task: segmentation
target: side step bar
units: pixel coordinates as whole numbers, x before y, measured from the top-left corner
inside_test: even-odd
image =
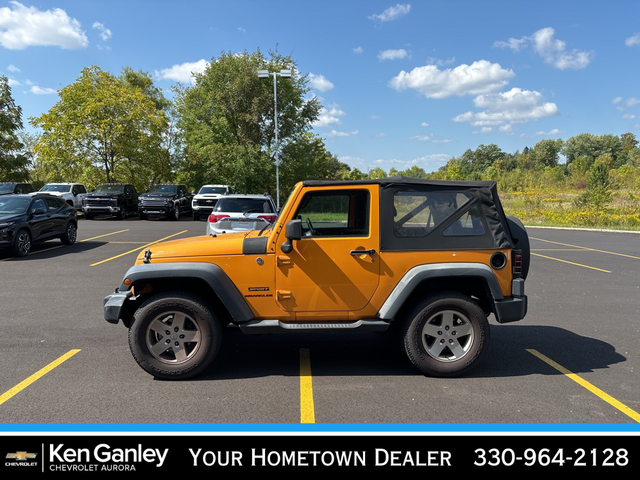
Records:
[[[279,320],[258,320],[237,324],[243,333],[250,334],[280,333],[289,332],[329,331],[344,330],[352,330],[382,332],[389,328],[390,322],[377,319],[370,319],[351,322],[283,322]]]

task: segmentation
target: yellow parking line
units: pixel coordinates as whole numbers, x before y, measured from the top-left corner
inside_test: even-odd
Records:
[[[129,231],[129,229],[125,229],[123,230],[117,231],[89,238],[83,240],[80,242],[84,242],[111,235],[124,232]]]
[[[89,266],[94,266],[102,264],[114,259],[127,255],[131,253],[139,251],[147,247],[158,243],[172,237],[179,235],[188,231],[187,229],[182,231],[174,234],[144,245],[143,246],[123,253],[109,258],[95,263]]]
[[[1,405],[24,389],[49,372],[76,354],[81,351],[79,349],[73,349],[63,355],[23,381],[0,396],[0,405]]]
[[[310,353],[308,349],[301,349],[300,354],[300,419],[301,423],[315,423],[315,419],[313,397],[312,380],[310,362]]]
[[[597,396],[637,422],[640,422],[640,414],[631,409],[614,398],[577,375],[568,370],[549,358],[534,349],[527,349],[527,351],[537,357],[589,391]]]
[[[584,250],[592,251],[614,255],[619,256],[636,259],[640,260],[640,257],[631,255],[602,250],[585,247],[547,240],[534,237],[530,237],[531,239],[555,244],[572,247]]]
[[[596,270],[607,273],[613,273],[610,271],[594,267],[581,264],[568,261],[565,260],[538,254],[532,252],[531,255],[534,255],[540,257],[557,261],[573,265],[578,266],[585,268]]]

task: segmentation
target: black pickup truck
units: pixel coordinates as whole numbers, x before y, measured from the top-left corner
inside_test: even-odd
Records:
[[[191,212],[191,203],[193,196],[188,191],[186,186],[178,184],[159,184],[153,186],[147,191],[140,195],[137,208],[141,219],[145,219],[151,215],[155,216],[166,217],[177,220],[183,214]]]
[[[82,210],[86,219],[91,219],[97,215],[108,215],[115,216],[120,219],[125,219],[128,213],[133,212],[137,212],[138,194],[134,186],[130,184],[121,184],[109,183],[100,185],[94,190],[83,198],[82,205]]]

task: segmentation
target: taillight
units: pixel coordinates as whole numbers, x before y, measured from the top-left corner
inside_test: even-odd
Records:
[[[276,215],[259,215],[258,218],[260,218],[264,219],[269,223],[273,223],[276,221],[277,217]]]
[[[218,222],[219,221],[224,218],[229,218],[229,215],[219,214],[211,214],[209,217],[209,222],[214,223]]]
[[[512,250],[512,272],[514,276],[521,276],[522,274],[522,251],[520,250]]]

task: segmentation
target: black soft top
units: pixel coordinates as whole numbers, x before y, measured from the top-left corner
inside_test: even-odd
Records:
[[[341,181],[337,180],[308,180],[302,182],[304,186],[314,187],[323,186],[345,186],[380,185],[380,236],[381,250],[391,251],[404,250],[446,250],[454,248],[467,249],[487,249],[512,248],[514,244],[508,223],[497,192],[497,183],[493,181],[455,181],[424,179],[400,176],[378,179],[354,180]],[[399,191],[413,191],[421,192],[436,191],[466,191],[471,193],[474,199],[463,208],[427,236],[419,238],[399,238],[393,234],[395,212],[393,204],[393,196]],[[443,231],[462,214],[475,206],[479,208],[486,231],[484,235],[471,237],[442,237]]]

